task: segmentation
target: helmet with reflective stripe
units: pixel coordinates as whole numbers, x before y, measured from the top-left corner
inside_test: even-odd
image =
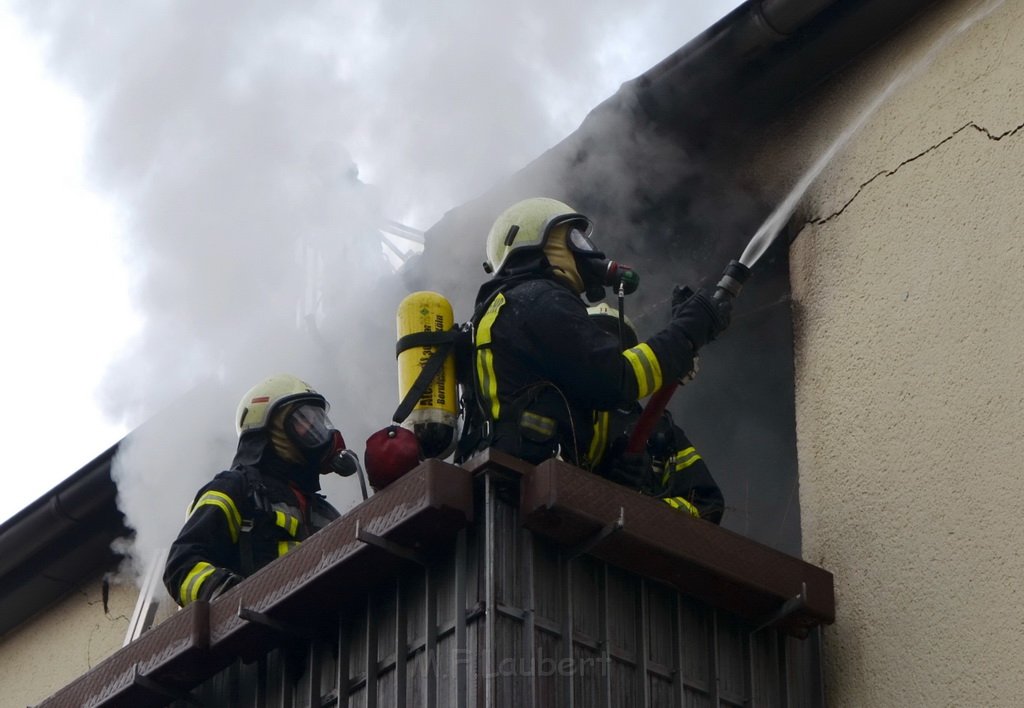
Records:
[[[237,435],[241,436],[246,433],[265,429],[273,414],[281,405],[302,401],[312,402],[327,411],[328,407],[326,399],[303,381],[291,375],[279,374],[270,377],[251,388],[240,401],[235,418]]]
[[[588,239],[593,227],[590,220],[565,203],[551,198],[537,197],[521,201],[508,208],[496,219],[487,237],[485,270],[489,273],[500,274],[513,253],[542,250],[553,229],[564,224],[571,224],[574,241],[569,245],[570,249],[583,251],[594,248]]]

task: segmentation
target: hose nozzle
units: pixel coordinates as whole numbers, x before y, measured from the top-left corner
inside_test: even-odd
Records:
[[[727,297],[735,298],[739,295],[744,285],[749,278],[751,273],[750,269],[737,260],[732,260],[728,264],[716,286],[714,297],[721,299]]]

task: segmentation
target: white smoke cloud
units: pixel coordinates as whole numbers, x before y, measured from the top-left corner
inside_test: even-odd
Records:
[[[583,3],[533,0],[496,4],[457,0],[428,3],[247,2],[243,3],[22,0],[18,10],[34,30],[48,37],[51,65],[84,97],[92,115],[91,177],[124,211],[137,310],[143,319],[140,335],[111,367],[104,388],[104,405],[111,416],[140,426],[127,440],[114,466],[122,507],[137,532],[135,554],[142,565],[173,539],[195,490],[231,461],[235,441],[232,416],[243,391],[267,375],[287,371],[307,380],[331,400],[333,420],[360,455],[367,435],[386,424],[398,400],[393,348],[395,306],[405,292],[381,253],[377,226],[384,217],[425,228],[449,210],[527,163],[573,130],[587,111],[627,81],[682,45],[737,2],[705,3],[699,9],[661,0],[641,8],[611,0]],[[341,510],[359,501],[356,481],[332,479],[325,490]]]

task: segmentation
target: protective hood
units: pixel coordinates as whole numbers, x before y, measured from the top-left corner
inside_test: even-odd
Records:
[[[582,294],[585,290],[584,280],[579,272],[574,254],[568,247],[566,239],[566,233],[570,225],[564,224],[554,227],[543,248],[543,252],[549,263],[554,276],[564,281],[576,295]]]
[[[265,432],[261,431],[256,431],[243,434],[239,439],[235,456],[232,463],[232,467],[257,465],[263,457],[265,451],[269,444],[269,440]]]
[[[239,441],[232,464],[232,468],[247,466],[255,467],[262,473],[272,474],[295,484],[306,493],[315,493],[321,490],[318,470],[310,466],[295,464],[283,459],[276,454],[265,432],[255,431],[243,434]]]

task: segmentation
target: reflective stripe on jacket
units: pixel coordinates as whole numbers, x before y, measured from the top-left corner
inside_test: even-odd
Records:
[[[649,438],[646,451],[651,464],[645,489],[637,490],[660,498],[675,509],[717,524],[721,522],[724,510],[724,496],[702,457],[680,427],[674,423],[670,414],[665,412]],[[627,440],[642,412],[640,405],[636,404],[627,410],[621,409],[595,414],[594,435],[590,451],[591,459],[595,461],[595,470],[603,476],[612,477],[611,468],[625,449]]]
[[[260,472],[257,468],[234,468],[219,474],[199,491],[189,508],[186,521],[170,549],[163,581],[169,593],[182,607],[198,599],[208,599],[230,576],[245,576],[295,548],[304,540],[340,515],[321,495],[301,492],[280,475]],[[242,550],[247,547],[251,550],[251,569]]]
[[[474,376],[481,407],[495,426],[490,445],[535,463],[559,453],[566,460],[585,467],[592,439],[594,411],[607,410],[647,395],[692,368],[692,350],[685,334],[671,327],[623,353],[617,338],[604,330],[588,316],[584,301],[554,277],[540,276],[508,285],[494,280],[482,287],[477,300],[478,306],[491,300],[476,325]]]

